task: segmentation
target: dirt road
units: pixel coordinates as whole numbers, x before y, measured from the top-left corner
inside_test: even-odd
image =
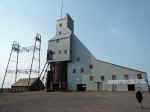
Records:
[[[0,112],[140,112],[140,110],[139,106],[136,100],[134,92],[88,92],[83,93],[71,92],[55,92],[51,93],[41,92],[32,92],[30,93],[21,93],[5,94],[1,94],[0,92]],[[150,112],[150,93],[145,93],[144,96],[144,108],[141,112]]]

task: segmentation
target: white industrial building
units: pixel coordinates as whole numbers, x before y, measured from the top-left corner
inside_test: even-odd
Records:
[[[74,33],[74,22],[69,14],[65,14],[67,15],[63,18],[57,20],[56,25],[56,34],[53,38],[49,40],[48,45],[48,47],[47,60],[50,65],[50,70],[52,70],[48,72],[47,79],[47,88],[51,90],[72,90],[70,91],[79,90],[90,90],[97,91],[101,90],[112,91],[129,91],[136,90],[137,87],[141,87],[143,90],[148,91],[147,74],[148,73],[137,70],[130,68],[117,65],[99,60],[95,58],[92,54],[82,43],[77,37]],[[111,84],[107,82],[110,80],[127,80],[125,81],[132,80],[138,80],[136,79],[141,80],[146,82],[144,83],[135,83],[135,82],[124,84]]]

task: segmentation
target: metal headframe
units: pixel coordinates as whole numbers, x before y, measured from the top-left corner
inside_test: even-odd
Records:
[[[15,78],[14,82],[16,82],[18,74],[19,73],[25,74],[29,74],[28,86],[30,82],[30,77],[32,73],[34,73],[38,75],[39,78],[40,74],[40,65],[41,67],[40,63],[41,65],[40,61],[42,60],[40,60],[41,56],[40,58],[41,52],[40,54],[41,50],[41,35],[38,33],[37,32],[35,39],[35,41],[34,46],[30,46],[26,47],[21,46],[18,42],[14,41],[13,42],[11,50],[8,61],[5,72],[4,77],[2,82],[2,86],[1,87],[3,92],[3,90],[5,82],[5,80],[7,76],[8,73],[15,73]],[[19,59],[19,54],[23,52],[33,52],[31,65],[30,68],[31,69],[18,69]],[[15,53],[16,53],[16,60],[15,58],[16,65],[15,70],[12,70],[8,69],[11,61],[12,61],[12,54]],[[35,58],[35,52],[38,51],[38,70],[33,70],[33,65]],[[36,44],[39,43],[38,45]]]

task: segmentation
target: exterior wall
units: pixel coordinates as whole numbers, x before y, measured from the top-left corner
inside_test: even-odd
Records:
[[[56,34],[53,38],[49,40],[48,45],[48,52],[52,51],[50,52],[52,52],[52,59],[48,58],[48,62],[52,62],[65,61],[70,61],[71,59],[71,53],[70,55],[71,47],[71,40],[72,34],[74,30],[74,23],[72,19],[68,13],[64,18],[57,20],[56,25]],[[67,53],[64,52],[67,51]],[[51,57],[51,56],[47,56],[50,57]]]
[[[69,34],[70,36],[74,31],[74,22],[68,13],[64,18],[57,20],[56,25],[56,35],[59,35],[61,33],[63,35]]]
[[[124,75],[127,74],[130,80],[131,79],[137,79],[137,74],[140,73],[142,74],[142,78],[145,79],[147,79],[147,74],[143,72],[138,71],[126,68],[120,67],[119,66],[108,63],[101,61],[97,61],[96,64],[96,68],[94,72],[95,72],[97,81],[101,81],[100,78],[101,75],[104,75],[105,76],[105,80],[103,81],[104,89],[105,90],[110,90],[111,92],[112,88],[112,85],[110,85],[106,82],[109,80],[112,80],[112,75],[116,75],[116,79],[119,80],[125,80]],[[121,85],[117,85],[117,91],[128,91],[128,89],[127,85],[123,84],[119,84]],[[147,84],[135,84],[135,88],[140,87],[145,91],[149,90],[148,89],[148,88]]]
[[[131,79],[137,79],[137,74],[140,73],[142,74],[142,78],[145,79],[147,79],[147,75],[145,72],[137,71],[139,70],[134,70],[129,68],[123,67],[109,63],[104,62],[102,61],[98,61],[80,41],[75,35],[73,38],[72,36],[72,61],[68,63],[68,89],[71,90],[76,90],[77,84],[86,84],[87,88],[87,90],[96,90],[98,89],[97,84],[97,82],[101,82],[102,83],[101,90],[105,90],[112,91],[113,89],[113,85],[108,84],[108,80],[112,80],[112,75],[116,75],[117,80],[125,80],[124,75],[127,74],[130,80]],[[120,85],[116,85],[116,91],[128,91],[128,85],[118,84]],[[147,84],[135,84],[135,89],[138,87],[140,87],[145,91],[149,90],[148,89]],[[103,82],[99,77],[103,75],[105,79]],[[94,80],[92,81],[89,80],[90,75],[94,77]],[[91,63],[93,66],[92,70],[91,68],[90,70],[89,66]],[[82,67],[84,70],[84,72],[82,74],[80,70]],[[76,71],[76,73],[73,73],[73,69],[77,70]],[[78,56],[80,59],[80,61],[77,61]]]
[[[53,40],[50,40],[48,46],[48,51],[52,51],[53,52],[52,59],[53,60],[47,60],[50,62],[55,62],[58,61],[56,62],[61,61],[69,61],[71,58],[70,52],[71,48],[70,46],[71,42],[70,44],[71,38],[72,37],[64,37],[66,38],[61,38]],[[64,52],[67,51],[67,53]]]
[[[72,38],[72,61],[68,63],[68,89],[71,90],[76,90],[76,85],[79,84],[86,84],[90,85],[87,87],[92,90],[93,88],[94,90],[94,84],[89,84],[89,76],[95,74],[92,74],[92,70],[90,69],[89,68],[89,64],[93,64],[93,66],[96,59],[95,58],[88,50],[80,41],[75,35]],[[81,68],[85,69],[83,70],[85,71],[81,73]],[[73,69],[77,70],[76,71],[76,73],[73,73]],[[78,60],[77,62],[77,58],[80,58],[79,62]],[[90,83],[92,83],[91,81]]]

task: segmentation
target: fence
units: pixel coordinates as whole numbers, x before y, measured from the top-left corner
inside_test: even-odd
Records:
[[[4,89],[0,89],[0,93],[12,93],[25,92],[30,90],[26,88],[25,88],[2,88]]]

